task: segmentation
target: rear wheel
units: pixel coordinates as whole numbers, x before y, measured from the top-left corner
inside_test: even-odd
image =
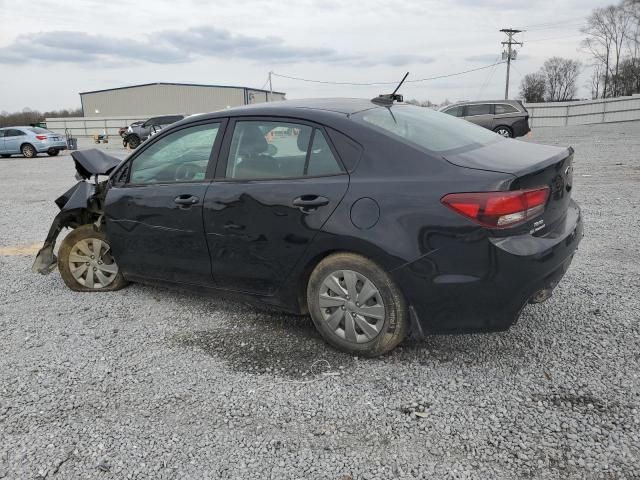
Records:
[[[71,290],[88,292],[93,291],[111,291],[118,290],[126,286],[127,282],[122,275],[111,253],[111,248],[104,232],[95,229],[94,225],[83,225],[73,230],[63,241],[58,252],[58,268],[65,283]]]
[[[37,152],[35,148],[30,144],[26,144],[21,147],[21,152],[25,158],[32,158],[36,156]]]
[[[404,339],[407,328],[407,318],[406,306],[403,296],[389,275],[373,262],[359,255],[348,253],[332,254],[320,262],[310,276],[307,291],[308,307],[314,324],[326,341],[338,349],[353,354],[369,356],[377,356],[388,352],[394,348]]]
[[[509,127],[505,126],[499,126],[494,129],[494,132],[506,138],[511,138],[513,137],[513,133],[511,129]]]
[[[52,149],[54,148],[47,150],[47,154],[50,156],[56,156],[58,155],[60,151],[57,149]]]

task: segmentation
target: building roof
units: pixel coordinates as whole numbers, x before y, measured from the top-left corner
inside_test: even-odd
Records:
[[[225,88],[244,89],[248,90],[268,93],[270,91],[267,90],[249,87],[223,85],[205,84],[177,83],[169,82],[156,82],[152,83],[141,84],[105,89],[82,92],[78,93],[82,95],[126,89],[156,85],[182,86],[197,87],[206,87]],[[285,95],[284,92],[273,91],[272,94]]]

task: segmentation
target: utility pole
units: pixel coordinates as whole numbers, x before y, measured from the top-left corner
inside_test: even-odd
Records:
[[[272,79],[272,72],[270,70],[268,78],[269,86],[269,95],[267,100],[268,102],[272,101],[273,96]]]
[[[510,70],[510,66],[512,59],[515,59],[515,50],[512,51],[512,45],[518,45],[523,46],[523,42],[518,42],[513,39],[514,35],[521,32],[521,30],[511,29],[502,29],[499,31],[506,34],[509,40],[501,42],[503,45],[507,45],[507,64],[506,75],[505,96],[505,100],[507,100],[509,96],[509,86]]]

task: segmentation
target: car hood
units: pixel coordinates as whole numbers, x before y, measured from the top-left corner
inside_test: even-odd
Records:
[[[489,143],[481,147],[461,153],[443,155],[447,161],[461,167],[505,173],[516,175],[523,175],[546,167],[569,155],[574,151],[570,148],[551,146],[531,143],[513,139],[502,139],[498,141]]]
[[[71,155],[74,161],[77,172],[83,178],[88,179],[95,175],[108,175],[114,168],[120,164],[122,160],[113,156],[109,155],[98,149],[88,149],[90,150],[76,151],[72,152]]]

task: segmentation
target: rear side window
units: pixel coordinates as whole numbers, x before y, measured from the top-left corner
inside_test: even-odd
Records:
[[[496,104],[494,108],[495,108],[495,113],[496,115],[500,114],[517,113],[518,111],[514,106],[506,104]]]
[[[17,137],[26,135],[26,133],[20,130],[16,129],[9,129],[5,131],[5,137]]]
[[[313,142],[310,150],[308,164],[305,170],[305,175],[311,176],[330,175],[341,173],[341,170],[337,161],[333,154],[325,137],[321,131],[316,129],[313,136]]]
[[[467,111],[466,116],[470,116],[483,115],[491,114],[491,104],[472,104],[467,106]]]
[[[456,149],[487,144],[498,140],[498,136],[491,131],[473,124],[427,108],[408,105],[401,105],[388,108],[376,108],[359,113],[353,117],[357,121],[379,130],[383,133],[432,152],[443,152]]]
[[[310,126],[288,122],[270,121],[251,121],[237,121],[232,138],[226,172],[226,178],[235,179],[273,179],[296,178],[307,176],[329,175],[341,173],[341,169],[332,152],[326,139],[321,131]]]
[[[456,106],[448,109],[443,112],[447,114],[455,117],[459,117],[463,116],[464,106]]]

